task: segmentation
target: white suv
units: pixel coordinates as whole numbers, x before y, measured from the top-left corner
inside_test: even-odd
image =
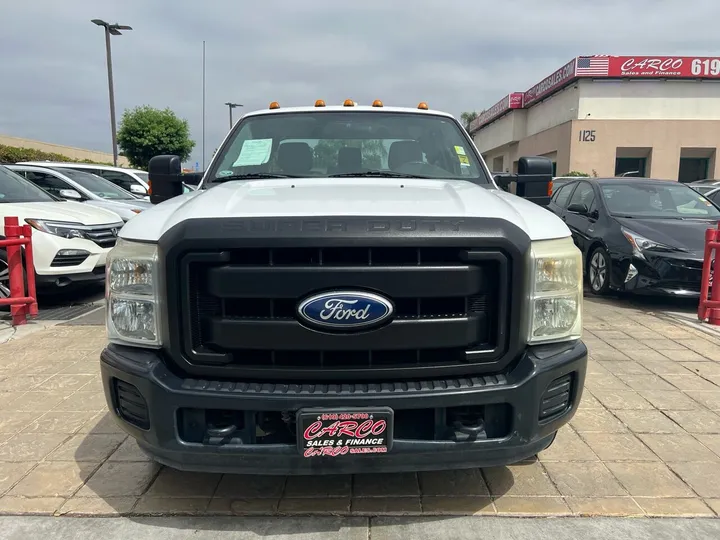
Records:
[[[151,207],[151,203],[140,199],[113,183],[96,175],[86,172],[68,168],[57,168],[26,165],[7,165],[7,168],[19,174],[34,184],[56,197],[67,200],[71,200],[110,210],[116,213],[126,222],[145,209]]]
[[[37,161],[33,162],[18,162],[17,165],[32,165],[46,167],[51,167],[55,169],[66,168],[82,171],[94,174],[106,179],[124,189],[140,197],[144,197],[148,195],[149,188],[148,175],[146,171],[102,165],[70,162],[66,163],[62,162]]]
[[[111,211],[84,204],[57,199],[5,167],[0,166],[0,238],[4,238],[4,216],[18,217],[20,224],[30,224],[33,228],[33,250],[37,289],[55,289],[75,284],[102,283],[105,277],[105,263],[107,254],[116,243],[118,233],[124,224],[120,216]],[[5,297],[9,296],[7,257],[6,251],[0,248],[0,296]]]
[[[149,195],[150,187],[147,172],[142,170],[93,164],[71,162],[67,163],[59,162],[40,161],[38,162],[20,162],[16,165],[32,165],[46,167],[51,167],[54,169],[66,168],[91,173],[106,179],[139,198],[149,200]],[[183,184],[183,191],[185,193],[195,190],[194,186]]]

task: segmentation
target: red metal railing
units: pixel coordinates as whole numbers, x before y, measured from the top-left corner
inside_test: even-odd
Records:
[[[698,310],[698,317],[701,321],[716,325],[720,325],[720,286],[713,280],[717,279],[720,269],[720,223],[718,223],[718,229],[706,229],[704,261],[701,286],[700,299]],[[711,274],[713,278],[711,283]]]
[[[10,305],[12,322],[13,326],[26,324],[28,315],[35,316],[39,313],[36,298],[34,263],[32,249],[32,228],[28,225],[19,226],[18,217],[4,217],[4,235],[6,239],[0,241],[0,248],[5,248],[7,255],[10,294],[9,298],[0,298],[0,305]],[[23,272],[23,251],[25,262],[24,267],[27,271]],[[27,295],[25,288],[27,281]]]

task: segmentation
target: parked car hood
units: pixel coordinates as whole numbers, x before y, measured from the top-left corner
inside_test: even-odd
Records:
[[[128,200],[95,199],[85,201],[85,204],[99,208],[104,208],[116,213],[125,221],[132,219],[141,212],[153,206],[150,202],[139,200]]]
[[[655,219],[633,218],[615,218],[622,226],[652,241],[693,252],[702,252],[704,248],[706,230],[717,226],[717,220],[697,219]]]
[[[17,216],[21,222],[27,218],[78,223],[85,225],[97,225],[115,223],[123,222],[118,214],[109,210],[82,203],[66,201],[68,202],[42,202],[20,203],[0,203],[0,216]]]
[[[469,181],[455,180],[348,178],[294,178],[229,182],[207,189],[202,189],[174,197],[139,215],[126,224],[120,233],[123,238],[147,241],[157,241],[163,233],[179,223],[194,219],[231,218],[353,216],[452,218],[486,217],[509,221],[521,229],[533,240],[570,237],[570,231],[558,217],[532,202],[500,190],[482,187]]]
[[[125,209],[132,210],[134,209],[143,211],[153,207],[153,205],[148,201],[140,199],[119,200],[111,199],[96,199],[92,201],[97,207],[111,209],[109,210],[118,209]]]

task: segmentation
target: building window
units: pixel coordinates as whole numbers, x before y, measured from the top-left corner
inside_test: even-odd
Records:
[[[646,177],[646,172],[647,158],[617,157],[615,164],[615,176]]]
[[[679,168],[678,179],[680,182],[687,183],[699,180],[703,180],[708,178],[709,160],[708,158],[681,158]]]
[[[493,159],[493,172],[504,172],[504,160],[503,156],[501,156]]]

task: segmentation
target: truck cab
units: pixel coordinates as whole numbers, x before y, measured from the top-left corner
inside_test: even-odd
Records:
[[[109,408],[119,423],[156,461],[181,470],[266,474],[319,474],[432,470],[503,465],[524,460],[547,448],[578,408],[585,376],[588,351],[582,341],[582,259],[564,222],[528,198],[545,195],[552,176],[552,163],[542,158],[522,158],[515,181],[517,197],[500,189],[459,121],[422,103],[416,108],[385,107],[380,101],[363,107],[348,99],[343,105],[282,108],[278,103],[244,116],[230,131],[207,169],[197,191],[184,194],[178,156],[155,156],[149,166],[154,206],[126,224],[108,260],[107,301],[108,344],[101,354],[102,377]]]

